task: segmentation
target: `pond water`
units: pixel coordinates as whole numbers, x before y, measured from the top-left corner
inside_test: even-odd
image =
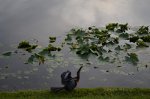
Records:
[[[28,40],[34,42],[36,38],[41,46],[44,46],[48,44],[48,39],[49,35],[58,37],[58,45],[67,32],[72,28],[77,27],[81,27],[85,28],[89,26],[94,26],[101,27],[109,23],[113,22],[124,23],[128,23],[133,26],[150,25],[150,0],[0,0],[0,52],[10,51],[15,49],[20,41],[24,40]],[[80,67],[78,63],[83,62],[79,58],[71,56],[71,53],[69,53],[64,50],[60,56],[66,56],[68,57],[63,57],[55,62],[52,60],[46,64],[40,65],[37,64],[31,65],[24,64],[27,58],[25,58],[22,54],[14,55],[9,58],[4,58],[0,57],[0,90],[4,90],[8,91],[11,90],[34,89],[48,89],[52,86],[61,86],[60,79],[60,75],[63,71],[68,70],[72,71],[72,74],[75,75],[76,71]],[[83,69],[81,73],[81,79],[79,83],[78,87],[105,87],[103,86],[112,87],[137,87],[150,88],[150,60],[150,49],[148,48],[138,52],[138,53],[142,55],[140,58],[149,66],[146,68],[141,68],[138,72],[136,67],[132,66],[125,67],[119,68],[112,68],[106,64],[99,65],[94,62],[89,64],[89,62]],[[95,65],[99,68],[94,68]],[[115,66],[120,64],[114,64]]]

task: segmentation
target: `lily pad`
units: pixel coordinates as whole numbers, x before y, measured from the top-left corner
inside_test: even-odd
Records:
[[[131,42],[135,43],[139,38],[139,36],[131,36],[133,37],[129,37],[130,42]]]
[[[56,37],[50,37],[52,36],[49,37],[50,43],[54,43],[56,41]]]
[[[145,34],[149,34],[149,26],[141,26],[137,32],[137,34],[141,35]]]
[[[118,46],[114,49],[118,51],[123,50],[119,44]]]
[[[150,35],[145,35],[147,36],[142,36],[141,39],[145,42],[150,42]]]
[[[23,41],[19,43],[18,48],[27,48],[31,47],[31,46],[28,41]]]
[[[1,55],[5,56],[11,56],[12,54],[12,52],[6,52]]]
[[[28,52],[33,52],[31,51],[37,47],[39,46],[37,45],[30,45],[28,41],[23,41],[19,43],[18,48],[19,49],[23,49]]]
[[[118,23],[111,23],[107,25],[106,24],[106,29],[110,31],[114,31],[118,26]]]
[[[118,36],[125,39],[128,39],[129,38],[129,34],[127,33],[122,33]]]
[[[33,64],[35,56],[33,55],[32,55],[28,58],[28,62],[26,63],[30,63]]]
[[[105,62],[109,62],[110,58],[108,57],[99,56],[98,60],[99,58],[100,60]]]
[[[126,31],[130,28],[128,28],[128,23],[124,24],[119,24],[119,27],[116,32],[121,33]]]
[[[133,47],[129,44],[127,43],[123,46],[125,50],[130,49]]]
[[[138,48],[139,46],[140,48],[145,47],[149,47],[143,40],[139,39],[136,43]]]
[[[127,55],[125,58],[126,61],[131,63],[135,65],[137,65],[138,61],[139,63],[138,55],[135,53],[128,53],[128,57]]]

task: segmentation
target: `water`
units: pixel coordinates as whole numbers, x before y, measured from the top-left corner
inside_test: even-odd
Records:
[[[33,41],[33,39],[37,39],[42,46],[46,45],[48,42],[48,36],[52,35],[56,36],[59,40],[72,28],[77,26],[82,27],[95,26],[100,27],[112,22],[126,23],[127,21],[131,26],[150,25],[150,13],[149,8],[150,1],[148,0],[93,0],[0,0],[0,52],[14,50],[17,44],[22,40],[26,40]],[[79,66],[73,65],[67,65],[67,62],[56,66],[52,65],[25,65],[24,63],[26,59],[21,56],[23,55],[14,55],[8,59],[4,58],[0,58],[0,90],[8,90],[31,89],[49,89],[50,86],[60,86],[60,73],[68,69],[72,71],[74,75],[77,70]],[[128,68],[123,68],[119,71],[118,69],[113,69],[109,72],[104,72],[111,68],[108,66],[101,66],[101,68],[95,69],[93,67],[94,65],[88,66],[82,71],[81,75],[81,79],[78,87],[99,87],[103,86],[124,87],[150,87],[149,82],[150,82],[149,73],[149,67],[140,71],[135,73],[136,69],[135,67],[131,66]],[[150,54],[149,52],[150,48],[138,53],[146,55],[140,58],[149,63]]]

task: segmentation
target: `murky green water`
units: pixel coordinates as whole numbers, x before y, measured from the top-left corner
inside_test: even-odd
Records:
[[[149,0],[114,0],[116,1],[108,0],[58,0],[0,0],[0,51],[1,53],[6,51],[15,50],[18,43],[22,40],[28,40],[34,43],[36,38],[41,46],[46,46],[48,43],[48,39],[49,35],[56,36],[58,39],[57,43],[59,44],[62,40],[66,33],[72,28],[77,26],[82,27],[94,26],[101,27],[111,22],[128,23],[133,26],[148,25],[150,21]],[[40,65],[36,64],[32,65],[28,65],[24,64],[27,58],[25,56],[22,52],[16,55],[13,55],[9,58],[0,56],[0,90],[7,90],[30,89],[48,89],[52,86],[60,86],[60,75],[63,71],[67,70],[71,70],[74,76],[80,64],[84,63],[86,66],[83,70],[81,74],[81,79],[78,87],[99,87],[103,86],[126,87],[150,87],[149,83],[150,81],[150,60],[150,49],[148,48],[138,52],[142,56],[139,58],[149,66],[146,68],[143,66],[146,64],[141,64],[142,68],[137,73],[137,68],[130,65],[124,66],[120,68],[115,67],[120,64],[114,64],[112,66],[105,64],[98,64],[94,61],[90,63],[87,63],[81,60],[77,57],[73,57],[72,52],[68,53],[67,49],[63,50],[61,54],[59,54],[60,57],[54,61],[55,60],[49,60],[48,64]]]

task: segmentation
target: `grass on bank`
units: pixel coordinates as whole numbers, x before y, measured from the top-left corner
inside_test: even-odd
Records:
[[[57,93],[51,92],[47,90],[30,90],[24,91],[8,92],[0,92],[0,99],[150,99],[150,89],[133,88],[83,88],[79,89],[75,89],[74,91],[70,92],[62,91]]]

